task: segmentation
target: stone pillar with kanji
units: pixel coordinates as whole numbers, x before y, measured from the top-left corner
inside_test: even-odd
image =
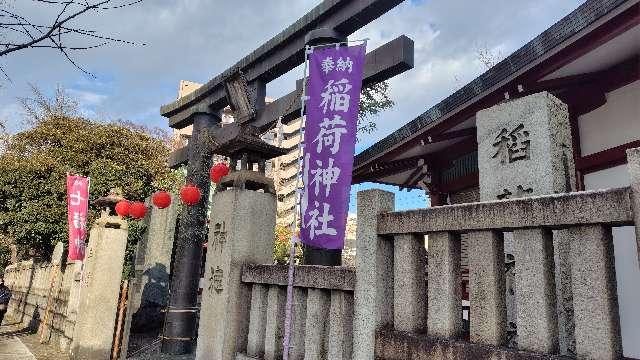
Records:
[[[249,329],[249,316],[251,293],[251,287],[241,282],[242,265],[250,263],[255,264],[271,264],[273,260],[273,248],[276,208],[275,190],[273,180],[265,176],[265,161],[274,157],[282,155],[284,151],[263,141],[249,128],[245,128],[226,140],[218,139],[217,143],[222,145],[215,149],[216,154],[229,156],[231,165],[229,174],[222,178],[212,199],[212,203],[199,325],[196,360],[235,360],[237,352],[245,353]]]
[[[576,187],[574,160],[568,110],[567,105],[550,93],[542,92],[512,100],[507,100],[493,107],[478,112],[476,116],[481,201],[494,201],[575,191]],[[507,269],[506,309],[499,309],[506,312],[512,346],[517,342],[519,348],[530,351],[570,353],[574,347],[572,294],[569,249],[570,240],[565,231],[556,231],[552,234],[520,231],[513,233],[505,233],[504,241]],[[470,284],[471,313],[473,318],[474,307],[481,299],[482,289],[476,289]],[[534,319],[544,322],[544,326],[528,324],[524,319]],[[547,328],[546,333],[532,334],[529,329]],[[479,271],[473,267],[479,264],[470,264],[470,272]],[[532,315],[533,311],[538,311],[538,316]],[[560,341],[558,345],[558,330]],[[513,269],[515,263],[515,276]]]

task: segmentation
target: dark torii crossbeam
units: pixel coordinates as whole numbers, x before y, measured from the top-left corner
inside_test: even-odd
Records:
[[[321,41],[327,38],[345,38],[401,3],[404,0],[325,0],[293,24],[232,66],[190,94],[161,107],[161,114],[169,119],[169,126],[180,129],[193,124],[193,132],[188,146],[173,153],[170,159],[170,166],[175,167],[187,163],[187,181],[202,189],[202,199],[208,199],[210,187],[208,174],[216,148],[224,148],[219,139],[238,140],[229,136],[247,131],[253,134],[263,132],[272,127],[281,116],[284,124],[298,117],[300,112],[301,80],[296,90],[265,106],[266,84],[303,63],[305,45],[314,40]],[[175,257],[170,288],[170,301],[166,316],[162,339],[162,353],[187,354],[193,351],[197,311],[197,296],[202,255],[202,245],[207,235],[207,204],[205,200],[196,205],[186,208],[181,215],[175,247]],[[413,41],[405,36],[401,36],[367,54],[363,86],[386,80],[413,67]],[[230,104],[235,113],[236,123],[220,126],[220,111]],[[234,104],[233,93],[243,90],[249,103]]]

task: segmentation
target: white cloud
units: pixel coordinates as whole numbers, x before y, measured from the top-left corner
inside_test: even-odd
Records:
[[[16,102],[3,105],[0,109],[0,120],[4,121],[7,126],[6,130],[10,133],[14,133],[20,129],[24,118],[24,111],[21,105]]]
[[[200,0],[145,0],[142,5],[88,17],[83,22],[84,26],[116,37],[148,44],[144,46],[115,45],[80,53],[77,62],[96,74],[97,80],[83,75],[53,50],[25,50],[5,58],[1,63],[13,78],[13,84],[5,84],[6,90],[0,94],[0,107],[7,116],[17,113],[15,97],[29,95],[27,82],[35,83],[44,91],[53,90],[57,83],[74,90],[85,107],[99,114],[107,114],[112,118],[123,118],[153,126],[166,126],[167,121],[159,115],[159,106],[175,99],[179,79],[206,82],[293,22],[317,4],[319,0],[220,1]],[[415,41],[415,68],[391,80],[392,94],[397,106],[379,117],[379,130],[364,142],[370,143],[384,136],[412,119],[448,95],[457,87],[456,75],[464,85],[483,70],[474,57],[475,46],[486,43],[490,49],[501,49],[506,56],[578,6],[580,0],[553,1],[503,0],[472,1],[464,0],[433,0],[429,1],[407,1],[352,36],[356,38],[370,37],[370,50],[402,34],[406,34]],[[294,88],[293,80],[301,75],[296,69],[269,86],[269,95],[288,93]],[[14,3],[35,17],[45,18],[47,14],[38,11],[37,3],[24,1]]]
[[[90,91],[86,91],[74,89],[67,89],[66,92],[71,96],[78,101],[81,107],[86,106],[98,106],[102,104],[108,97],[105,95]]]

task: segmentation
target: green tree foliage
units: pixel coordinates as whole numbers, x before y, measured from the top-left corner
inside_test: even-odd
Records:
[[[373,132],[377,129],[376,123],[372,118],[376,115],[385,110],[392,108],[395,104],[389,95],[389,86],[388,82],[381,82],[369,86],[363,89],[361,93],[360,108],[357,126],[358,140],[362,134],[369,134]]]
[[[166,161],[170,150],[164,139],[153,136],[143,129],[130,127],[122,123],[103,123],[47,109],[60,109],[54,98],[48,106],[36,105],[38,117],[31,115],[31,128],[8,137],[4,149],[0,155],[0,233],[8,237],[17,244],[22,254],[34,249],[41,255],[48,257],[58,240],[67,243],[66,172],[91,177],[89,227],[99,211],[92,203],[96,198],[106,195],[113,188],[120,188],[127,199],[142,201],[158,189],[176,190],[180,185],[183,176],[166,168]],[[133,252],[133,247],[143,231],[130,231],[129,252]]]
[[[290,244],[292,234],[291,228],[280,225],[276,225],[275,229],[274,246],[274,263],[279,264],[289,264]],[[301,263],[302,257],[302,249],[300,245],[296,243],[295,263],[297,264]]]

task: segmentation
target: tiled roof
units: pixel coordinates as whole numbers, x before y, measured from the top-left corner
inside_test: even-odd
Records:
[[[497,84],[507,79],[528,65],[540,58],[571,37],[584,29],[628,0],[588,0],[571,13],[556,23],[525,45],[481,75],[445,99],[402,127],[357,155],[354,163],[356,167],[376,157],[393,146],[406,140],[417,133],[423,128],[438,121],[448,114],[478,95],[487,91]]]

